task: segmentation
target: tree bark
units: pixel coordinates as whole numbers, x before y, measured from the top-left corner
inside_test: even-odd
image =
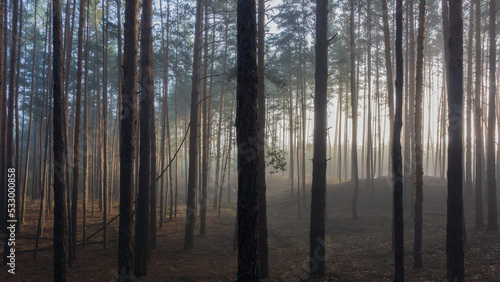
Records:
[[[415,195],[414,218],[415,227],[414,238],[414,268],[423,268],[422,253],[422,229],[423,191],[423,156],[422,133],[422,102],[424,93],[423,92],[423,61],[424,51],[426,2],[425,0],[420,0],[419,5],[419,16],[417,42],[417,51],[416,72],[415,87],[416,85],[415,98],[415,139],[414,137],[415,145],[414,150],[415,160]]]
[[[470,0],[469,11],[469,29],[468,33],[467,54],[467,87],[466,118],[466,147],[465,170],[465,188],[466,194],[470,196],[472,193],[472,175],[471,175],[472,157],[471,131],[472,109],[471,111],[473,101],[472,100],[472,69],[473,47],[472,43],[473,39],[473,28],[474,2]]]
[[[140,83],[141,90],[140,105],[140,145],[139,188],[137,202],[135,236],[135,276],[139,277],[147,275],[147,258],[150,246],[149,238],[150,226],[150,207],[151,153],[150,146],[152,137],[150,132],[151,108],[151,103],[153,103],[152,79],[152,0],[147,0],[142,2],[141,31],[141,36],[140,43],[141,47],[140,62],[141,66]]]
[[[198,148],[197,144],[198,134],[198,118],[199,114],[198,107],[199,99],[201,54],[201,42],[202,10],[202,0],[197,0],[194,45],[193,58],[191,102],[190,115],[189,160],[189,165],[187,190],[186,227],[184,249],[192,249],[193,246],[195,221],[196,214],[195,201],[196,191],[198,162],[197,160]]]
[[[475,155],[476,159],[475,166],[475,208],[475,223],[476,227],[483,227],[482,187],[483,163],[483,156],[484,148],[483,150],[482,125],[481,89],[481,72],[482,68],[481,63],[481,0],[476,0],[476,11],[475,40],[476,44],[475,53],[475,89],[474,110],[475,116],[474,120],[475,138]]]
[[[311,277],[320,277],[324,276],[326,271],[325,262],[325,217],[326,175],[326,169],[327,165],[326,154],[327,114],[327,108],[328,52],[327,27],[328,17],[328,0],[316,0],[316,44],[315,49],[316,53],[315,62],[315,86],[314,109],[314,143],[313,172],[311,196],[310,249],[309,272]],[[351,8],[354,6],[351,0]]]
[[[397,0],[396,3],[396,87],[396,101],[394,125],[393,129],[394,131],[392,142],[393,183],[394,187],[393,192],[393,218],[394,238],[395,244],[394,248],[395,252],[395,264],[394,281],[404,281],[404,233],[403,210],[403,191],[402,172],[401,139],[402,117],[403,69],[402,35],[403,11],[402,0]]]
[[[132,281],[132,275],[134,255],[133,252],[134,247],[133,242],[133,212],[134,178],[135,143],[137,123],[137,73],[138,25],[138,9],[139,1],[135,0],[126,0],[125,13],[124,37],[123,86],[121,99],[120,160],[120,206],[119,239],[119,279],[122,281]]]
[[[256,59],[256,5],[255,0],[243,1],[239,0],[237,4],[237,113],[236,119],[238,158],[238,191],[237,212],[238,268],[237,281],[259,281],[258,247],[259,229],[259,176],[258,165],[259,161],[258,122],[258,113],[257,109],[258,97],[258,81]]]
[[[463,32],[462,9],[462,0],[451,0],[449,3],[449,40],[446,45],[449,50],[448,76],[449,80],[448,89],[449,144],[448,149],[448,168],[447,175],[448,179],[447,220],[447,239],[446,243],[447,259],[447,275],[446,279],[449,281],[464,281],[464,261],[463,238],[464,231],[462,222],[463,218],[462,180],[463,174],[463,101]]]
[[[63,83],[62,46],[62,21],[61,0],[54,0],[53,4],[53,93],[54,97],[53,126],[54,176],[54,198],[55,202],[54,209],[54,281],[66,281],[66,275],[67,221],[66,195],[67,191],[66,180],[66,152],[65,148],[66,144],[65,134],[65,130],[67,123],[67,118],[64,97]]]
[[[73,175],[72,184],[73,188],[72,197],[72,234],[72,239],[70,248],[72,248],[72,256],[70,260],[76,259],[76,242],[77,222],[78,192],[79,170],[79,148],[80,132],[81,114],[82,70],[83,66],[82,62],[83,56],[83,33],[86,17],[86,1],[80,0],[80,11],[78,33],[77,62],[77,78],[76,101],[75,116],[74,139],[73,146],[74,144],[73,155]]]

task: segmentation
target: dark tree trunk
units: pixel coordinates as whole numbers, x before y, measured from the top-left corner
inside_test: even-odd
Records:
[[[135,275],[139,277],[147,275],[147,258],[149,250],[150,214],[150,208],[151,152],[150,148],[152,136],[150,132],[151,106],[153,102],[152,77],[152,0],[147,0],[142,2],[141,31],[141,36],[140,43],[141,47],[140,62],[140,85],[141,89],[140,94],[140,148],[139,187],[137,202],[135,236]]]
[[[487,146],[486,150],[487,160],[487,176],[488,198],[488,215],[487,230],[491,231],[493,230],[497,230],[497,210],[495,164],[495,138],[496,106],[495,98],[496,100],[496,0],[490,0],[489,11],[490,15],[489,30],[490,43],[489,44],[490,49],[489,58],[489,85],[488,118]]]
[[[54,98],[53,125],[54,179],[54,236],[53,240],[54,248],[54,281],[66,281],[66,275],[67,221],[66,195],[67,191],[66,180],[66,148],[65,130],[67,123],[66,111],[64,98],[63,83],[62,44],[62,21],[61,0],[53,0],[53,94]]]
[[[393,195],[393,220],[394,236],[395,264],[394,281],[404,281],[404,233],[403,210],[403,191],[402,172],[401,139],[402,117],[403,69],[402,35],[403,11],[402,0],[397,0],[396,3],[396,85],[396,101],[394,125],[393,129],[394,131],[392,142],[393,184],[394,184]]]
[[[266,134],[265,130],[266,126],[266,111],[265,88],[265,66],[264,62],[265,46],[264,42],[265,38],[264,28],[265,22],[265,9],[264,0],[258,0],[258,63],[257,67],[258,87],[258,128],[259,126],[258,136],[259,141],[258,152],[259,157],[258,169],[259,221],[259,260],[260,278],[266,278],[269,276],[268,249],[268,241],[267,220],[266,181],[265,172],[266,174],[265,155],[265,151],[266,143],[265,138]]]
[[[133,276],[132,273],[134,256],[133,251],[134,247],[133,242],[133,210],[134,180],[134,166],[137,119],[137,60],[138,38],[138,0],[126,0],[125,12],[124,39],[123,82],[123,86],[121,98],[120,159],[120,196],[119,255],[119,281],[131,281]]]
[[[238,1],[237,8],[237,113],[236,119],[238,158],[238,191],[237,212],[238,264],[237,281],[259,281],[258,258],[259,216],[259,175],[258,166],[259,162],[258,121],[257,103],[258,85],[256,58],[256,35],[257,31],[256,18],[256,5],[255,0]]]
[[[475,91],[474,108],[475,116],[474,120],[475,138],[475,157],[476,155],[475,170],[476,179],[475,182],[475,227],[483,227],[482,185],[483,165],[483,153],[482,122],[481,91],[481,72],[482,70],[481,61],[481,5],[480,0],[476,0],[476,14],[475,39],[476,45],[475,64]]]
[[[463,238],[464,234],[463,225],[463,200],[462,196],[463,160],[463,87],[463,32],[462,9],[462,0],[450,0],[449,5],[449,40],[446,45],[449,50],[448,77],[448,109],[449,125],[448,168],[447,175],[448,179],[447,220],[447,239],[446,243],[447,257],[447,281],[464,281],[464,259]]]
[[[198,110],[200,82],[201,48],[201,44],[202,8],[202,0],[197,0],[195,29],[194,46],[193,57],[192,80],[191,103],[190,115],[189,160],[189,164],[187,192],[186,226],[184,249],[192,249],[193,245],[196,213],[195,200],[196,192],[198,160],[197,161],[198,148],[197,144],[198,134],[198,122],[199,112]]]
[[[415,149],[414,153],[415,157],[415,192],[414,221],[415,225],[414,240],[414,268],[423,268],[422,253],[422,231],[423,187],[423,157],[422,134],[422,102],[424,93],[423,92],[423,61],[424,51],[426,2],[425,0],[420,0],[419,5],[419,17],[417,43],[416,77],[415,82],[416,89],[415,94],[415,139]]]
[[[327,164],[326,155],[327,117],[327,101],[328,57],[327,27],[328,17],[328,0],[316,0],[316,44],[315,49],[316,53],[315,60],[315,86],[314,109],[314,143],[313,172],[311,196],[311,212],[310,235],[310,251],[309,272],[311,277],[320,277],[324,276],[326,271],[325,264],[325,211],[326,181],[326,168]]]

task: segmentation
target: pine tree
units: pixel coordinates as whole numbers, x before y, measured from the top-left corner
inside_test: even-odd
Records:
[[[256,59],[256,36],[257,32],[256,17],[256,5],[255,0],[238,1],[237,8],[237,96],[236,122],[238,157],[238,190],[237,213],[238,268],[237,281],[259,281],[258,257],[259,205],[258,188],[259,180],[258,165],[259,161],[258,140],[258,113],[257,109],[258,97],[258,84]]]
[[[423,89],[423,59],[424,53],[426,1],[424,0],[420,0],[419,5],[419,20],[417,42],[417,51],[416,72],[415,87],[416,85],[415,98],[415,139],[415,149],[414,153],[415,159],[415,207],[414,220],[415,224],[414,241],[414,268],[423,268],[422,255],[422,229],[423,181],[423,157],[422,134],[422,111]]]
[[[140,110],[140,145],[139,190],[137,200],[136,222],[135,233],[135,275],[139,277],[147,275],[147,263],[149,250],[150,214],[151,153],[150,148],[152,136],[150,132],[151,108],[151,103],[153,103],[152,74],[152,0],[147,0],[142,2],[141,31],[141,36],[140,43],[141,47],[140,62],[141,67],[140,82],[141,91]]]
[[[404,233],[403,210],[403,188],[402,175],[401,136],[402,121],[403,67],[402,36],[403,20],[403,9],[402,0],[397,0],[396,3],[396,82],[396,100],[394,126],[393,128],[394,132],[392,142],[393,186],[394,184],[393,195],[393,222],[394,234],[395,266],[394,281],[404,281]]]
[[[464,260],[463,237],[464,232],[462,223],[463,219],[463,201],[462,194],[463,162],[463,140],[463,57],[463,32],[462,9],[462,0],[451,0],[449,3],[449,40],[447,46],[449,50],[448,77],[448,117],[450,122],[449,127],[448,166],[447,176],[448,180],[447,219],[447,239],[446,243],[447,259],[447,275],[446,279],[449,281],[464,281]]]
[[[62,32],[62,17],[61,0],[53,0],[53,95],[54,99],[53,120],[53,141],[54,163],[54,255],[54,281],[66,281],[66,260],[67,238],[67,219],[66,196],[67,191],[66,180],[66,145],[65,130],[67,123],[67,119],[63,85],[63,75]]]
[[[137,124],[137,61],[138,39],[138,0],[126,0],[125,11],[124,36],[123,83],[121,102],[120,132],[121,136],[120,141],[120,192],[119,253],[119,281],[131,281],[133,277],[132,273],[134,256],[133,252],[134,248],[133,242],[133,210],[134,180],[134,170],[135,144]]]
[[[328,0],[316,0],[316,44],[315,48],[316,52],[315,67],[316,65],[315,78],[314,115],[314,145],[313,170],[311,208],[310,239],[310,255],[309,268],[310,276],[315,277],[320,277],[325,275],[325,207],[326,185],[326,170],[327,162],[326,157],[327,115],[327,106],[328,52],[327,32],[328,14]]]

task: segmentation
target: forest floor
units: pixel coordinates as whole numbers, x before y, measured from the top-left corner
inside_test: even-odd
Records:
[[[365,180],[360,181],[358,205],[358,219],[353,220],[351,209],[353,186],[351,182],[328,185],[327,197],[326,250],[326,264],[328,277],[315,281],[391,281],[393,276],[393,253],[391,249],[391,228],[392,196],[389,178],[377,178],[372,190]],[[206,235],[199,235],[199,221],[196,225],[194,246],[192,250],[183,250],[185,219],[185,209],[178,209],[178,216],[170,222],[167,215],[162,228],[158,229],[157,248],[151,254],[147,277],[137,278],[136,281],[235,281],[237,265],[237,252],[233,251],[233,243],[235,227],[235,203],[228,204],[224,196],[220,219],[210,205],[208,206]],[[308,273],[310,188],[308,184],[304,203],[301,190],[300,219],[297,193],[291,194],[286,178],[275,177],[268,181],[268,218],[270,278],[264,281],[298,281],[307,279]],[[410,281],[443,281],[446,273],[446,180],[424,177],[423,252],[424,268],[418,269],[413,268],[413,219],[406,212],[405,221],[405,278]],[[8,274],[6,266],[0,267],[0,281],[51,281],[53,270],[52,229],[52,212],[48,217],[44,234],[41,240],[37,259],[33,258],[39,206],[39,200],[27,204],[26,222],[16,238],[16,275]],[[103,250],[101,232],[90,239],[86,249],[81,246],[82,235],[78,234],[77,258],[67,272],[67,281],[114,281],[117,277],[118,253],[118,220],[114,220],[108,227],[108,248]],[[465,246],[465,263],[466,281],[498,281],[500,274],[500,231],[489,232],[474,228],[473,201],[465,201],[465,211],[468,241]],[[96,211],[93,216],[88,208],[87,238],[101,227],[102,212]],[[115,204],[108,220],[117,214],[118,208]],[[80,225],[82,220],[79,213]]]

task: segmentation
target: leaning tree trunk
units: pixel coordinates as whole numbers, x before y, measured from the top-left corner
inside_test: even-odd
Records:
[[[424,51],[425,29],[425,24],[426,0],[420,0],[419,7],[419,21],[417,41],[416,81],[415,82],[416,87],[415,96],[415,139],[414,137],[415,145],[414,150],[415,160],[415,192],[414,221],[415,225],[414,240],[414,268],[423,268],[422,255],[422,229],[423,189],[423,157],[422,134],[422,116],[423,84],[423,61]]]
[[[259,199],[258,194],[259,175],[258,166],[259,161],[258,140],[258,119],[257,102],[258,84],[256,58],[256,5],[255,0],[238,1],[237,8],[237,109],[236,123],[238,151],[238,191],[237,212],[238,266],[237,281],[259,281],[258,258]]]
[[[462,0],[451,0],[449,3],[449,40],[447,45],[449,50],[448,77],[448,109],[449,125],[448,168],[447,175],[448,179],[447,222],[447,239],[446,243],[447,259],[447,275],[446,279],[449,281],[464,281],[464,261],[463,238],[464,234],[463,225],[463,200],[462,196],[463,160],[463,77],[463,32],[462,9]]]
[[[315,64],[316,68],[315,75],[314,119],[314,144],[313,171],[311,197],[310,249],[309,274],[313,277],[320,277],[324,276],[326,271],[325,262],[325,217],[326,175],[326,169],[327,165],[326,154],[327,118],[327,106],[328,54],[327,26],[328,18],[328,0],[316,0],[316,53]]]

